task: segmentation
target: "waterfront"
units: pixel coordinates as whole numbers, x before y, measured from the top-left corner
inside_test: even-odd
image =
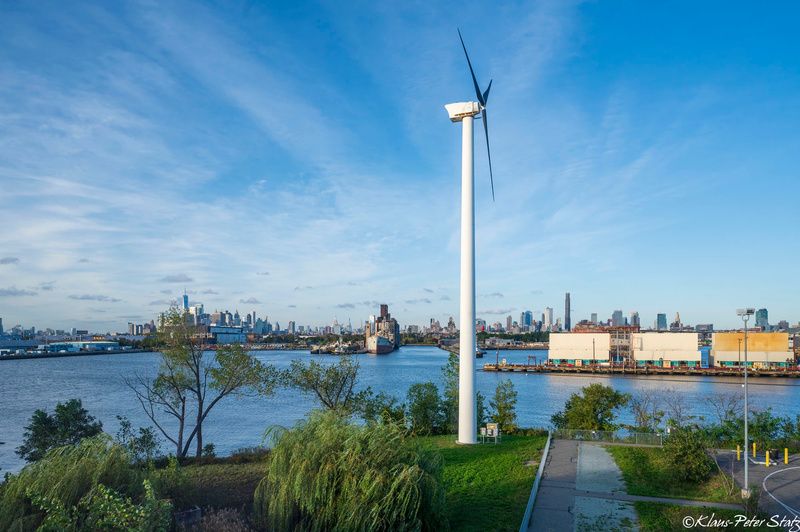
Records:
[[[0,401],[0,457],[1,471],[16,471],[22,464],[13,451],[20,444],[25,425],[36,408],[52,410],[57,402],[79,397],[90,413],[102,421],[106,431],[114,435],[117,429],[116,414],[130,417],[134,426],[147,425],[147,420],[123,379],[139,373],[154,374],[158,367],[158,353],[138,353],[34,360],[9,361],[0,366],[2,382]],[[517,412],[521,426],[547,426],[551,415],[562,407],[569,395],[592,382],[602,382],[624,392],[673,389],[682,392],[695,415],[709,415],[707,397],[715,393],[741,391],[741,380],[736,378],[664,377],[633,378],[620,376],[540,374],[504,374],[478,371],[477,388],[489,398],[499,380],[507,378],[513,381],[519,394]],[[261,444],[265,428],[271,425],[289,426],[303,417],[313,405],[312,401],[292,390],[281,389],[271,398],[227,398],[212,413],[204,430],[206,442],[213,442],[219,454],[227,454],[239,448]],[[361,367],[360,386],[372,386],[374,390],[392,393],[402,400],[410,384],[427,380],[441,384],[441,369],[449,353],[432,346],[408,346],[387,355],[357,355]],[[787,379],[769,379],[753,384],[750,395],[752,404],[757,408],[772,407],[776,414],[793,416],[800,408],[800,387],[796,381]],[[336,357],[297,351],[257,351],[253,356],[284,369],[295,358],[335,362]],[[544,359],[547,351],[500,351],[500,358],[506,358],[509,363],[525,363],[529,355]],[[490,351],[477,363],[494,362],[496,352]],[[622,419],[631,419],[626,411]]]

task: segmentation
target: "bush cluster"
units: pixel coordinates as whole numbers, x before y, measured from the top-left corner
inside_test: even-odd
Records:
[[[255,514],[258,524],[272,530],[444,530],[447,526],[444,510],[444,491],[440,481],[441,461],[439,455],[421,447],[400,428],[393,424],[356,425],[333,411],[313,413],[293,429],[279,432],[269,461],[267,473],[255,492]]]

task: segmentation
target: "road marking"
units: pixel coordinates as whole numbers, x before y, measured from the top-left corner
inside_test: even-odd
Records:
[[[795,509],[782,502],[769,491],[766,486],[766,481],[772,476],[779,473],[787,471],[792,470],[800,469],[800,466],[795,466],[778,470],[773,472],[769,474],[763,479],[762,483],[762,487],[766,493],[785,509],[791,513],[796,517],[800,517],[800,510]]]

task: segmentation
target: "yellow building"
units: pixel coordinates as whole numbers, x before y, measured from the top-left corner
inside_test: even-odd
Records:
[[[794,356],[789,343],[789,335],[785,332],[748,332],[747,339],[747,351],[748,367],[762,368],[771,367],[786,367],[794,364]],[[712,335],[711,363],[716,366],[725,367],[738,367],[744,365],[744,332],[719,332]]]

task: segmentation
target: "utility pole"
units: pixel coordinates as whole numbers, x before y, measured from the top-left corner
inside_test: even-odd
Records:
[[[749,462],[748,458],[749,450],[748,417],[748,357],[747,334],[747,323],[750,317],[755,313],[755,309],[751,308],[737,309],[737,315],[741,317],[744,323],[744,417],[744,486],[742,490],[742,498],[749,498],[750,494],[749,479]]]

